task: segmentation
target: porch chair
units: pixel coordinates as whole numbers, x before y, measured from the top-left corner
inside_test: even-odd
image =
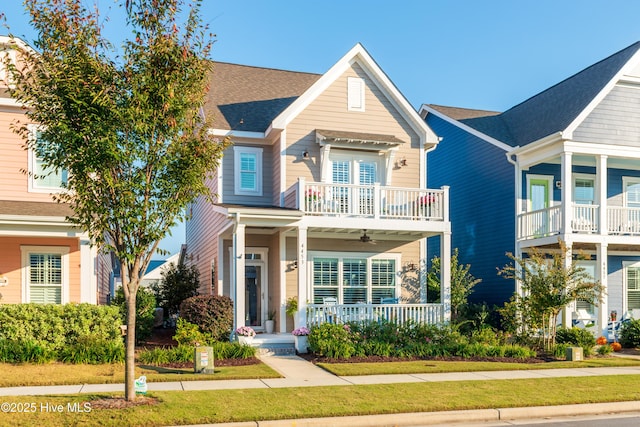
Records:
[[[574,311],[572,317],[572,326],[577,326],[585,328],[594,326],[596,321],[595,315],[591,314],[585,309],[579,309]]]
[[[329,323],[335,323],[337,319],[337,306],[337,302],[338,302],[336,297],[323,297],[323,305],[328,306],[324,308],[325,317],[325,321]]]

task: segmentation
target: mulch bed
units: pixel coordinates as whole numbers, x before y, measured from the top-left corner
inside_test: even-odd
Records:
[[[136,399],[133,401],[129,401],[122,397],[104,398],[94,400],[90,401],[92,410],[97,409],[123,409],[136,406],[147,405],[155,405],[161,402],[159,399],[150,397],[142,396],[136,396]]]
[[[503,357],[459,357],[455,356],[445,357],[393,357],[377,356],[351,357],[348,359],[339,359],[317,356],[308,352],[307,354],[297,354],[302,358],[313,363],[377,363],[392,362],[415,361],[425,360],[442,361],[473,361],[492,362],[515,363],[525,363],[529,364],[536,363],[544,363],[558,360],[552,357],[542,356],[534,358],[529,358],[523,359]]]

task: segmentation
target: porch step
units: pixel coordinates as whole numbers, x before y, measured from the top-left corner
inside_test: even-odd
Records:
[[[252,343],[252,347],[256,347],[260,356],[285,355],[295,355],[294,337],[290,334],[257,334]]]

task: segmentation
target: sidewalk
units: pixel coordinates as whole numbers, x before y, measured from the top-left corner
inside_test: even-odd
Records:
[[[524,371],[490,371],[447,373],[352,376],[338,377],[297,356],[264,356],[261,360],[284,377],[275,379],[186,381],[148,383],[148,391],[186,391],[207,390],[328,386],[341,386],[373,384],[462,381],[477,381],[563,377],[578,377],[608,375],[640,375],[640,366],[630,367],[583,368],[567,369],[547,369]],[[456,422],[479,422],[535,418],[553,416],[580,415],[640,411],[640,402],[614,402],[601,404],[567,405],[550,407],[498,408],[478,410],[407,414],[395,414],[368,416],[266,421],[243,423],[221,424],[221,426],[266,426],[270,427],[285,426],[329,426],[333,425],[366,426],[388,425],[405,426],[444,424]],[[13,387],[0,388],[0,396],[51,395],[108,392],[124,392],[124,384],[80,384],[79,385],[51,386]]]

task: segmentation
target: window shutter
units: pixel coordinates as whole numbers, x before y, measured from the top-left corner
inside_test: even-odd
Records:
[[[365,111],[364,86],[364,80],[359,78],[349,77],[348,80],[348,110],[353,111]]]

